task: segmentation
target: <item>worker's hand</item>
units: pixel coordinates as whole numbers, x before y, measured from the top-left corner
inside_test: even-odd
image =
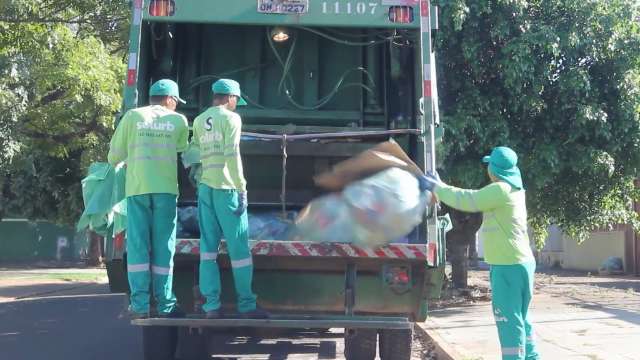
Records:
[[[247,209],[248,204],[247,193],[245,192],[238,192],[238,206],[236,210],[234,211],[235,215],[239,216],[243,214]]]
[[[436,185],[437,185],[442,183],[437,174],[437,172],[433,173],[430,172],[426,174],[418,177],[419,187],[420,187],[420,191],[428,191],[433,192]]]

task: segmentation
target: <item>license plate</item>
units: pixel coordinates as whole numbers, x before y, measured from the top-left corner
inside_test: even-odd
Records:
[[[309,0],[258,0],[258,13],[279,14],[294,14],[307,13],[309,5]]]

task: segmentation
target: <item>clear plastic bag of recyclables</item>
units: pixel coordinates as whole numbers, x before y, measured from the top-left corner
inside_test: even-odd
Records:
[[[300,238],[308,241],[353,243],[357,245],[375,248],[388,244],[409,234],[421,221],[427,206],[431,201],[431,194],[427,192],[421,193],[415,176],[404,170],[393,167],[361,180],[353,182],[346,186],[341,194],[331,194],[312,201],[301,213],[296,222],[296,233]]]
[[[249,232],[249,238],[252,240],[289,240],[289,230],[293,227],[293,220],[298,213],[292,211],[286,212],[286,218],[283,217],[281,212],[266,212],[252,212],[248,214]],[[200,238],[198,208],[195,206],[178,207],[177,220],[177,238]]]

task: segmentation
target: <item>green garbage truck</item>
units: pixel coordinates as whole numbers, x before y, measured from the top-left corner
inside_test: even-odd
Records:
[[[440,132],[431,40],[432,32],[437,26],[437,11],[428,0],[246,0],[224,1],[198,0],[133,0],[127,73],[122,111],[148,104],[148,85],[161,78],[176,79],[187,103],[176,109],[191,121],[212,103],[211,84],[220,77],[238,80],[249,105],[237,110],[243,119],[242,156],[248,185],[250,217],[270,213],[293,214],[324,191],[314,185],[313,177],[338,163],[391,138],[425,171],[434,169],[435,147]],[[400,360],[410,358],[413,323],[426,320],[429,299],[439,295],[444,257],[444,222],[432,207],[426,210],[423,222],[402,241],[375,249],[344,243],[304,241],[304,236],[293,239],[260,237],[250,239],[255,270],[253,286],[260,306],[273,314],[270,319],[206,319],[197,316],[201,298],[198,288],[199,234],[179,231],[174,268],[174,288],[181,307],[189,313],[186,319],[153,318],[131,321],[142,329],[145,359],[173,359],[177,346],[181,359],[206,358],[210,332],[222,328],[254,329],[293,328],[304,329],[345,328],[345,358],[363,360],[376,358]],[[126,272],[126,232],[109,236],[106,242],[107,266],[111,291],[128,292]],[[223,307],[233,308],[235,297],[229,262],[222,243],[220,253]],[[181,167],[178,205],[181,210],[196,206],[196,195],[187,170]]]

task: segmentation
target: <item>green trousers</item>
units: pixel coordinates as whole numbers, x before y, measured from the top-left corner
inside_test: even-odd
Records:
[[[491,265],[490,278],[492,293],[492,305],[495,319],[497,326],[503,360],[509,360],[524,359],[529,360],[540,359],[536,351],[532,327],[529,314],[529,305],[532,298],[535,267],[535,262],[526,264],[504,265]]]
[[[204,184],[200,184],[198,188],[198,205],[199,223],[201,235],[200,246],[200,271],[199,284],[201,293],[206,298],[202,308],[205,312],[219,309],[221,285],[219,268],[217,262],[220,241],[224,236],[231,263],[238,304],[238,312],[248,312],[256,309],[256,297],[252,290],[253,264],[248,242],[248,218],[246,210],[238,216],[234,212],[238,206],[238,193],[234,190],[226,190],[214,189]]]
[[[150,272],[153,279],[153,291],[157,304],[158,313],[170,313],[176,305],[176,298],[172,291],[173,271],[173,257],[175,252],[176,234],[176,195],[170,194],[157,193],[139,195],[127,197],[127,240],[126,244],[128,277],[131,292],[130,301],[132,311],[136,313],[149,313],[149,304]]]

